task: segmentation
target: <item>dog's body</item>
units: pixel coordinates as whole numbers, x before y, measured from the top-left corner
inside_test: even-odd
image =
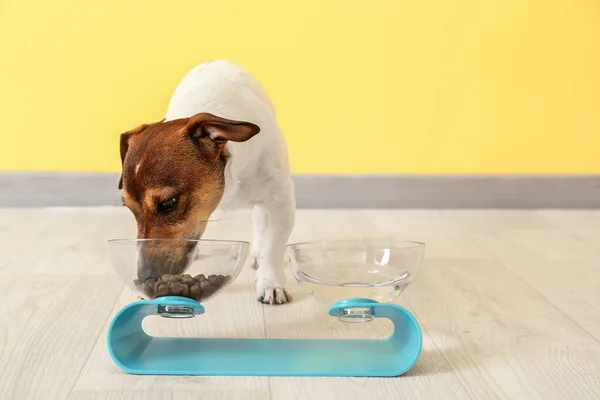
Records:
[[[258,81],[242,68],[227,61],[211,61],[193,68],[182,80],[172,96],[164,120],[159,123],[141,127],[122,136],[121,149],[123,171],[124,202],[134,213],[138,222],[138,237],[156,237],[157,234],[140,233],[141,226],[157,222],[140,222],[149,211],[142,210],[151,199],[133,201],[132,188],[145,193],[155,189],[159,193],[170,190],[171,184],[156,183],[147,177],[137,177],[141,165],[151,163],[143,157],[150,150],[156,154],[145,158],[161,158],[161,167],[147,168],[146,174],[162,174],[161,169],[168,165],[187,171],[197,167],[197,174],[202,177],[182,186],[182,199],[189,197],[203,198],[212,195],[206,191],[221,192],[221,196],[214,195],[214,204],[223,209],[253,206],[253,240],[251,254],[252,267],[257,268],[257,297],[266,303],[284,303],[289,300],[276,275],[283,269],[284,249],[294,224],[295,204],[285,139],[279,128],[272,102]],[[161,236],[185,238],[202,235],[208,215],[214,211],[214,206],[197,205],[198,212],[183,214],[181,219],[201,219],[205,221],[192,221],[198,228],[175,231]],[[197,147],[191,153],[188,142],[191,136]],[[172,144],[176,150],[171,157],[167,147]],[[173,217],[169,217],[173,226],[181,223]],[[175,202],[184,202],[178,197],[171,197]],[[221,179],[213,170],[220,170]],[[188,199],[189,204],[199,203]],[[170,175],[179,176],[176,171]]]
[[[231,155],[226,167],[225,184],[225,192],[219,205],[221,209],[236,208],[263,203],[270,198],[283,196],[286,202],[293,201],[292,184],[289,174],[288,154],[285,139],[277,124],[274,107],[265,91],[256,79],[240,67],[227,61],[220,60],[201,64],[190,71],[182,80],[172,95],[165,117],[165,121],[188,118],[200,113],[209,113],[232,120],[252,122],[260,127],[260,134],[245,142],[228,142],[226,146]]]

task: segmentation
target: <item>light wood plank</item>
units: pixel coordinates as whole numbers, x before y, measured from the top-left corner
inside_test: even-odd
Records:
[[[600,249],[600,211],[596,210],[578,211],[579,212],[571,211],[543,210],[536,213],[555,224],[556,229],[571,232],[578,239],[591,245],[596,249]]]
[[[0,319],[3,349],[0,361],[0,399],[48,399],[65,398],[74,384],[81,369],[85,363],[122,286],[113,276],[71,277],[44,275],[31,275],[8,281],[6,278],[0,281],[3,295],[3,305]]]
[[[483,215],[479,220],[479,224],[473,226],[472,237],[512,271],[523,279],[551,303],[571,318],[600,342],[600,247],[594,246],[587,235],[579,235],[568,230],[562,229],[552,223],[552,217],[547,219],[535,213],[535,219],[544,223],[516,226],[510,225],[500,229]],[[577,232],[587,233],[596,219],[593,212],[572,212],[572,216],[577,225],[568,225]],[[501,217],[509,213],[495,213]],[[596,230],[600,231],[600,225],[596,225]],[[584,231],[578,231],[576,227],[581,227]],[[584,224],[585,219],[593,222]]]
[[[108,238],[134,236],[135,225],[129,211],[119,208],[0,210],[0,241],[4,255],[0,262],[0,292],[4,293],[0,314],[0,398],[138,399],[213,398],[221,399],[358,398],[399,399],[600,399],[599,289],[600,275],[600,211],[516,211],[322,210],[300,211],[291,241],[390,238],[425,241],[427,257],[414,282],[399,301],[415,313],[424,331],[424,351],[416,366],[406,376],[388,379],[368,378],[164,377],[127,375],[112,363],[106,349],[106,328],[115,311],[135,299],[135,294],[122,286],[109,263],[105,245]],[[287,286],[295,301],[288,305],[267,308],[256,301],[254,293],[254,271],[247,268],[225,292],[206,304],[208,314],[191,320],[168,321],[160,318],[146,320],[144,327],[154,334],[182,336],[257,337],[383,337],[390,331],[390,324],[343,325],[326,315],[326,308],[304,293],[286,269]],[[206,238],[251,240],[250,212],[224,212],[209,224]]]
[[[591,336],[502,264],[494,260],[428,259],[423,268],[421,277],[406,293],[406,297],[440,349],[473,398],[500,399],[544,399],[553,398],[590,399],[600,397],[600,388],[597,384],[600,373],[600,346]]]
[[[112,272],[106,246],[109,239],[117,237],[135,237],[135,224],[130,212],[119,208],[101,208],[99,209],[85,209],[67,210],[63,209],[33,210],[18,210],[15,217],[9,219],[6,234],[2,235],[5,247],[4,256],[0,264],[0,273],[21,274],[46,274],[102,275]]]
[[[268,390],[246,391],[229,390],[225,389],[218,390],[207,388],[209,389],[185,390],[167,390],[163,389],[151,390],[134,390],[112,391],[80,391],[71,393],[67,400],[267,400],[271,398]]]

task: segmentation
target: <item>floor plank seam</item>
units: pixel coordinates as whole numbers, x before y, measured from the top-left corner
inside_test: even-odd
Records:
[[[82,364],[82,366],[73,382],[73,383],[69,389],[69,395],[73,393],[73,389],[76,385],[79,380],[84,369],[86,365],[89,361],[93,353],[93,351],[101,336],[104,332],[104,326],[110,323],[111,314],[118,304],[119,300],[126,288],[124,284],[116,297],[116,298],[112,306],[109,310],[105,323],[100,330],[98,334],[93,341],[94,345],[92,345],[90,351],[85,360]]]
[[[594,341],[600,345],[600,338],[598,338],[581,325],[569,315],[537,289],[520,274],[512,268],[506,263],[502,260],[484,244],[471,235],[468,235],[472,240],[480,245],[483,250],[491,257],[514,275],[520,280],[528,287],[545,301],[549,305],[554,309],[564,316],[566,319],[570,321],[577,327]]]
[[[455,368],[452,364],[446,357],[444,353],[440,348],[425,326],[421,321],[418,314],[415,310],[410,302],[406,296],[403,296],[403,298],[406,302],[408,306],[414,314],[422,329],[432,342],[438,352],[447,364],[451,369],[453,375],[457,380],[463,388],[471,400],[474,400],[473,396],[472,396],[467,387],[457,372]]]
[[[572,226],[563,222],[556,221],[546,216],[538,211],[536,211],[536,215],[548,222],[555,230],[560,231],[565,231],[572,235],[577,241],[594,249],[594,252],[598,252],[600,255],[600,246],[596,243],[594,241],[590,241],[586,234],[576,229]]]

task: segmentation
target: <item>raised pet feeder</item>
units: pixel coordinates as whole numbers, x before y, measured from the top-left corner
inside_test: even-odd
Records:
[[[386,339],[281,339],[152,337],[142,330],[142,321],[146,316],[159,315],[168,318],[189,318],[202,315],[206,308],[200,303],[217,294],[237,277],[246,260],[249,243],[232,241],[135,239],[109,241],[111,257],[118,272],[128,285],[146,299],[129,304],[119,311],[112,321],[108,333],[108,346],[111,357],[120,368],[132,374],[163,375],[327,376],[395,376],[403,374],[415,364],[421,352],[422,334],[416,319],[404,308],[390,302],[409,285],[423,257],[424,244],[415,242],[317,242],[289,245],[286,250],[293,274],[303,288],[320,301],[331,305],[328,314],[342,323],[367,323],[377,318],[389,318],[394,324],[394,332]],[[161,264],[159,269],[150,262]]]

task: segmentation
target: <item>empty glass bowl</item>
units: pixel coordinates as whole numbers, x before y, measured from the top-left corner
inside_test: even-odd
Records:
[[[382,302],[390,302],[400,295],[412,281],[416,271],[424,257],[424,243],[409,241],[338,241],[336,242],[310,242],[288,245],[286,251],[292,273],[302,288],[321,302],[329,306],[340,300],[351,298],[366,298]]]
[[[115,269],[127,286],[138,292],[140,296],[146,299],[168,296],[181,296],[200,301],[204,301],[212,297],[234,280],[240,272],[245,262],[249,243],[238,241],[193,240],[171,239],[117,239],[109,241],[109,253]]]

